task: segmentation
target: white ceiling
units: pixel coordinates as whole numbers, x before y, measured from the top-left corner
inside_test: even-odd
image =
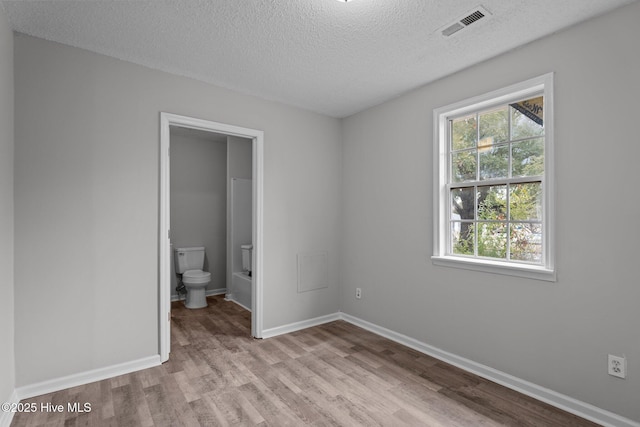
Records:
[[[150,0],[116,1],[112,0],[1,1],[14,31],[70,45],[254,95],[337,117],[345,117],[432,81],[558,30],[634,1],[628,0],[356,0],[346,3],[333,0]],[[493,14],[446,39],[439,31],[479,5],[483,6]]]

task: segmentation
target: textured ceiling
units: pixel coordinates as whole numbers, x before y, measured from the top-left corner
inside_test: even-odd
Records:
[[[143,0],[124,1],[104,0],[65,1],[61,0],[39,1],[1,1],[15,31],[81,48],[243,92],[337,117],[344,117],[394,97],[409,90],[576,23],[634,1],[629,0],[356,0],[346,3],[333,0]],[[492,13],[491,18],[481,20],[449,38],[441,37],[440,30],[480,4]]]

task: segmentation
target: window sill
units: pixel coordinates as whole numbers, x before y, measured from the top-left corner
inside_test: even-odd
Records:
[[[551,282],[556,282],[556,272],[554,270],[539,266],[524,264],[516,264],[490,260],[476,259],[448,256],[432,256],[431,258],[434,265],[464,269],[504,275],[520,277]]]

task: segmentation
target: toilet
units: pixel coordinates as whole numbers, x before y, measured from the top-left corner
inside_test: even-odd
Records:
[[[175,258],[176,272],[182,275],[182,282],[186,288],[187,292],[185,306],[191,309],[195,309],[207,307],[206,294],[206,288],[211,279],[211,273],[203,271],[205,251],[205,247],[184,247],[175,249]]]

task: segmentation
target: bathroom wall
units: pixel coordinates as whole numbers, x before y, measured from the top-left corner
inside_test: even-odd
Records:
[[[344,120],[343,281],[342,311],[447,351],[640,422],[640,365],[638,259],[640,200],[638,196],[638,98],[640,94],[640,56],[638,52],[640,3],[636,3],[545,38],[445,78]],[[553,283],[436,266],[431,263],[433,212],[432,195],[433,109],[550,72],[555,72],[556,249],[558,281]],[[627,355],[629,376],[623,380],[606,375],[608,354]],[[362,300],[354,299],[355,287],[362,287]]]
[[[227,207],[227,136],[176,128],[171,130],[170,141],[170,198],[171,242],[174,248],[186,246],[204,246],[206,250],[204,270],[211,272],[211,281],[207,288],[207,292],[217,291],[222,293],[226,289],[227,257],[226,249]],[[177,296],[176,289],[172,286],[172,296]]]
[[[242,245],[252,244],[252,180],[240,178],[231,178],[230,189],[230,200],[229,202],[231,206],[229,226],[230,240],[231,244],[229,253],[232,276],[230,287],[228,290],[226,298],[236,302],[250,310],[252,309],[252,278],[247,274],[243,273],[242,262],[243,256]]]
[[[233,177],[238,178],[252,179],[252,141],[248,139],[234,136],[227,136],[228,148],[228,174],[229,178]]]
[[[228,136],[228,216],[229,220],[227,258],[227,298],[238,303],[246,308],[251,309],[251,282],[244,277],[234,277],[234,273],[241,271],[241,250],[240,245],[252,243],[252,180],[252,141],[244,138]],[[242,189],[240,195],[244,195],[243,202],[245,206],[238,216],[239,201],[236,193]]]
[[[340,120],[71,47],[19,34],[15,38],[15,277],[16,385],[22,386],[158,355],[158,282],[159,146],[160,112],[164,111],[264,131],[264,329],[334,313],[338,310],[339,208],[341,189],[341,127]],[[297,252],[326,250],[331,256],[330,287],[319,292],[300,294],[296,292]]]
[[[242,271],[242,258],[241,245],[253,244],[252,233],[252,180],[241,178],[231,178],[229,190],[230,216],[229,232],[231,233],[231,272],[238,272]]]
[[[0,5],[0,277],[0,402],[8,401],[15,387],[14,326],[14,179],[14,105],[13,34],[6,19],[4,9]],[[0,413],[0,424],[8,413]]]
[[[228,186],[228,213],[230,220],[232,213],[232,179],[235,178],[252,180],[252,141],[248,139],[233,136],[229,136],[227,140],[228,142],[227,172]],[[238,266],[236,261],[234,263],[233,250],[239,251],[239,248],[233,248],[239,244],[230,240],[228,244],[231,250],[228,254],[228,270],[229,274],[238,271]],[[251,222],[248,226],[249,235],[251,235]],[[248,238],[245,243],[252,243],[251,238]],[[249,204],[248,210],[252,211],[252,206]],[[230,280],[230,275],[227,279]]]

